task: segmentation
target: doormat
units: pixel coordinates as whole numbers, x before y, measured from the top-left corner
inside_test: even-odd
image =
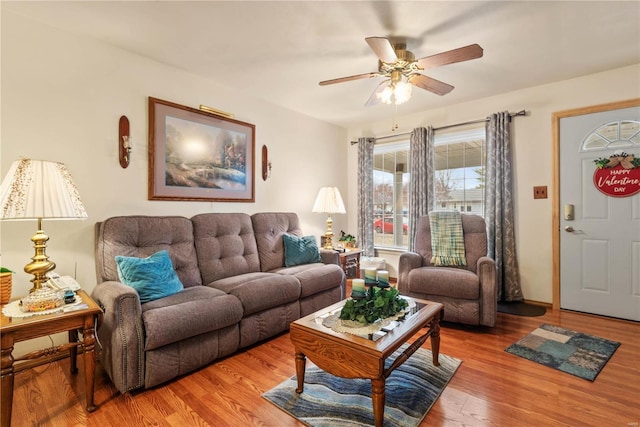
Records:
[[[304,391],[300,394],[296,393],[297,377],[293,376],[279,385],[263,394],[263,397],[308,426],[319,427],[373,426],[374,422],[371,395],[371,381],[364,379],[347,379],[334,376],[323,371],[308,361],[305,376]],[[431,351],[420,348],[407,361],[391,373],[386,382],[386,401],[384,415],[384,426],[411,427],[418,426],[455,373],[461,361],[443,354],[439,355],[440,366],[433,366]]]
[[[519,302],[499,302],[497,310],[499,312],[520,316],[531,317],[543,316],[542,315],[546,314],[546,309],[544,306],[527,303],[518,301]]]
[[[613,341],[547,324],[543,325],[504,350],[510,353],[555,369],[589,380],[594,381],[597,376],[619,346],[619,342]]]

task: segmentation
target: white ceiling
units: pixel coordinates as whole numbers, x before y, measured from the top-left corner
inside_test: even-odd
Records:
[[[408,114],[633,64],[640,63],[640,1],[556,1],[552,2],[456,1],[227,1],[116,1],[112,2],[78,1],[13,2],[1,1],[2,12],[10,11],[71,32],[88,36],[244,91],[279,105],[340,126],[388,118],[392,105],[363,106],[381,79],[367,79],[320,87],[319,81],[377,70],[377,59],[364,40],[368,35],[405,39],[408,47],[418,58],[476,43],[484,48],[484,56],[478,59],[428,70],[425,74],[455,86],[452,92],[442,97],[416,88],[410,101],[398,107],[398,114]],[[211,100],[211,107],[221,107]]]

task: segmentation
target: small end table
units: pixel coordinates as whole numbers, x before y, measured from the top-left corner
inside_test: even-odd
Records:
[[[40,357],[52,355],[58,352],[69,350],[71,374],[77,373],[76,360],[78,347],[83,347],[84,360],[86,405],[87,412],[93,412],[96,408],[94,401],[95,350],[95,329],[102,313],[101,309],[84,290],[77,292],[86,308],[63,312],[20,318],[10,318],[1,313],[0,326],[1,353],[0,358],[0,383],[2,397],[0,426],[10,426],[11,420],[12,404],[14,381],[14,361],[35,359]],[[52,348],[35,351],[15,359],[12,354],[14,343],[66,331],[69,335],[69,343]],[[78,341],[78,332],[82,332],[83,340]]]
[[[344,252],[339,253],[341,266],[348,278],[354,278],[348,276],[347,267],[350,262],[355,262],[356,269],[355,274],[355,278],[360,278],[360,260],[361,254],[364,250],[357,248],[346,248]]]

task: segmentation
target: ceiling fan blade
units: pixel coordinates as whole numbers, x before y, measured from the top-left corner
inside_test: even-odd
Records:
[[[397,62],[398,58],[394,49],[391,43],[387,38],[381,37],[369,37],[365,39],[366,41],[377,56],[382,62],[391,63]]]
[[[448,84],[430,77],[424,75],[418,74],[414,74],[408,77],[409,82],[418,87],[426,90],[441,96],[447,94],[455,87]]]
[[[441,53],[418,59],[417,63],[421,68],[426,69],[474,59],[479,58],[483,56],[483,49],[477,44],[473,44],[471,45]]]
[[[323,86],[338,83],[361,79],[370,78],[378,76],[378,73],[372,72],[368,73],[361,74],[328,80],[327,80],[319,82],[319,85]]]
[[[366,107],[374,106],[380,102],[380,96],[379,96],[386,87],[390,84],[391,80],[390,79],[384,81],[380,83],[369,98],[365,104],[365,108]]]

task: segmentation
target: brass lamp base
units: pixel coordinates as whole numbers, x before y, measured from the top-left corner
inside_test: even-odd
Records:
[[[29,292],[31,293],[42,288],[42,284],[48,280],[45,273],[55,269],[56,265],[55,263],[51,262],[46,254],[46,242],[50,239],[42,230],[41,224],[42,219],[38,217],[38,229],[35,235],[31,237],[31,241],[34,243],[35,255],[31,258],[32,262],[28,263],[24,268],[25,273],[35,276],[30,280],[33,284],[33,286]]]
[[[329,214],[326,222],[327,224],[327,229],[325,233],[325,244],[322,249],[330,250],[334,250],[334,248],[332,245],[332,238],[334,234],[332,230],[332,221],[331,214]]]

